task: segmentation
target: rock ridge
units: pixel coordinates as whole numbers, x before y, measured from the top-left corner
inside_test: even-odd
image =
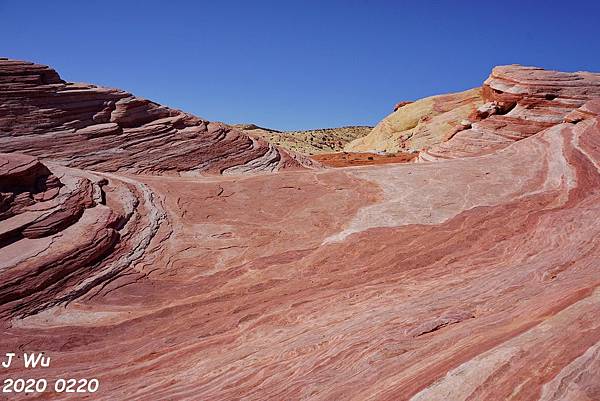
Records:
[[[220,174],[224,172],[271,172],[283,169],[300,169],[319,165],[307,158],[269,144],[259,138],[252,138],[241,131],[225,124],[207,121],[187,113],[169,108],[120,90],[79,83],[69,83],[62,80],[56,71],[46,66],[22,61],[0,58],[0,152],[19,152],[54,161],[66,166],[100,171],[175,175],[180,174]]]

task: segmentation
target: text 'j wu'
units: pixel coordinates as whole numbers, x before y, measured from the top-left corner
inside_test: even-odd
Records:
[[[42,353],[23,353],[22,358],[25,369],[26,368],[49,367],[50,363],[50,357],[46,356]],[[4,368],[9,368],[13,362],[13,358],[17,355],[14,353],[6,353],[6,359],[0,364]]]

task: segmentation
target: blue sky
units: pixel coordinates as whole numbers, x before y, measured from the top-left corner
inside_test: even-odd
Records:
[[[395,102],[466,89],[480,85],[494,65],[516,63],[563,70],[600,70],[599,1],[355,1],[122,1],[0,1],[0,56],[29,60],[54,66],[64,79],[122,88],[155,101],[191,112],[207,119],[232,123],[249,122],[278,129],[303,129],[349,125],[374,124],[388,113]]]

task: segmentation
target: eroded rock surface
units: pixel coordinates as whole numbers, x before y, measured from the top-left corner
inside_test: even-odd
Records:
[[[482,87],[482,95],[485,103],[470,117],[469,125],[455,134],[450,140],[439,143],[424,150],[419,157],[419,161],[432,161],[441,159],[476,156],[493,152],[508,146],[513,142],[533,135],[547,128],[569,120],[580,119],[584,117],[573,117],[572,112],[582,107],[580,113],[589,116],[590,111],[583,107],[589,100],[593,105],[600,96],[600,74],[584,72],[570,73],[544,70],[539,68],[512,65],[496,67]]]
[[[100,171],[163,174],[205,174],[229,172],[269,172],[284,169],[296,169],[315,164],[309,159],[276,147],[258,138],[252,138],[240,131],[222,123],[210,122],[184,112],[168,108],[117,89],[105,88],[89,84],[67,83],[60,78],[57,72],[47,66],[0,58],[0,152],[19,152],[50,159],[66,166]]]
[[[552,116],[552,124],[481,152],[436,159],[436,163],[410,163],[227,176],[187,177],[84,170],[16,154],[0,155],[0,179],[2,199],[0,258],[0,349],[42,351],[52,357],[51,367],[41,370],[45,378],[74,377],[99,378],[101,387],[92,399],[189,400],[341,400],[594,400],[599,395],[600,302],[600,118],[597,98],[577,99],[578,84],[592,85],[593,75],[581,73],[582,79],[563,79],[567,90],[557,84],[552,89],[577,104]],[[511,98],[497,97],[493,106],[480,109],[480,122],[506,116],[521,106]],[[547,73],[530,69],[527,82],[547,82]],[[85,131],[81,138],[115,129],[112,124]],[[527,93],[544,103],[546,90],[528,89]],[[13,377],[30,376],[32,371],[16,367],[10,371]],[[520,83],[510,90],[504,78],[503,93],[524,92]]]
[[[355,140],[347,144],[343,150],[350,152],[387,152],[391,153],[411,151],[418,151],[449,139],[462,127],[463,121],[484,103],[480,87],[463,92],[429,97],[415,102],[400,102],[394,108],[394,112],[378,123],[372,131],[366,136]]]
[[[351,142],[344,147],[347,152],[393,152],[403,151],[420,152],[417,161],[433,161],[444,159],[476,156],[494,152],[516,141],[530,136],[564,121],[574,121],[591,112],[582,107],[586,102],[591,101],[587,106],[597,113],[596,99],[600,96],[600,74],[585,72],[567,73],[517,65],[495,67],[482,87],[459,93],[434,96],[412,102],[400,102],[394,108],[394,112],[378,123],[369,135]]]

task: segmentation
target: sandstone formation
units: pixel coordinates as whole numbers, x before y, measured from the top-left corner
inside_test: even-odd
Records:
[[[346,145],[345,150],[351,152],[375,152],[420,151],[417,161],[431,161],[450,158],[475,156],[496,151],[515,141],[532,135],[561,122],[580,118],[577,113],[590,113],[585,111],[574,111],[587,102],[600,97],[600,75],[586,72],[570,73],[543,70],[539,68],[512,65],[496,67],[482,87],[457,94],[441,95],[423,99],[413,103],[401,102],[396,105],[393,113],[380,122],[370,134]]]
[[[433,96],[413,102],[400,102],[394,108],[394,112],[381,121],[367,136],[355,140],[346,145],[344,150],[350,152],[383,152],[418,151],[449,139],[453,136],[463,123],[483,102],[481,89],[478,88],[453,94]]]
[[[63,149],[34,147],[33,137],[44,138],[44,120],[34,109],[21,115],[12,135],[0,138],[4,150],[29,137],[19,152],[44,156],[42,160],[16,153],[0,154],[0,350],[44,352],[52,358],[51,366],[40,370],[10,367],[10,377],[97,378],[101,385],[95,394],[72,394],[73,399],[116,400],[456,400],[597,400],[600,395],[600,192],[600,102],[596,74],[569,74],[510,66],[495,69],[477,100],[467,95],[451,95],[461,112],[480,102],[468,117],[473,124],[448,139],[447,153],[433,153],[442,143],[419,153],[436,161],[337,168],[286,170],[271,174],[177,176],[195,162],[193,157],[156,155],[172,167],[163,168],[159,161],[146,161],[154,152],[148,123],[141,125],[134,136],[146,146],[127,166],[115,148],[67,157]],[[78,144],[133,132],[121,122],[134,117],[123,114],[115,121],[98,121],[67,135],[76,150],[84,147]],[[484,130],[507,139],[497,146],[487,136],[470,148],[450,145],[464,133]],[[16,394],[13,399],[63,399],[64,394]],[[433,113],[430,120],[450,121],[450,111]],[[20,82],[38,81],[41,76],[22,78]],[[26,120],[32,124],[32,133],[26,133]]]
[[[65,303],[116,277],[141,255],[165,217],[159,201],[142,185],[129,183],[127,179],[111,179],[110,187],[105,176],[52,164],[50,170],[33,157],[19,154],[0,154],[0,189],[2,197],[2,207],[0,211],[0,316],[29,315],[53,305]]]
[[[25,153],[43,158],[47,157],[66,166],[92,169],[96,171],[165,174],[197,174],[214,173],[229,174],[264,171],[276,171],[283,168],[300,168],[313,164],[310,160],[267,143],[221,123],[209,122],[184,112],[168,108],[120,90],[100,87],[94,85],[64,82],[55,71],[47,66],[0,58],[0,151]]]
[[[485,103],[470,117],[470,124],[447,141],[428,148],[420,154],[419,161],[431,161],[450,158],[475,156],[493,152],[507,146],[513,142],[530,136],[569,119],[572,121],[583,118],[579,114],[588,116],[598,111],[592,106],[600,96],[600,75],[586,72],[569,73],[543,70],[539,68],[513,65],[496,67],[482,87],[482,96]],[[571,113],[579,113],[575,119]],[[584,106],[588,101],[592,101],[589,106]],[[582,106],[581,112],[575,111]]]
[[[282,132],[264,128],[251,124],[245,125],[238,125],[237,128],[242,128],[250,137],[263,139],[269,143],[288,150],[305,155],[317,155],[327,153],[341,152],[346,144],[358,138],[364,137],[371,131],[372,127],[366,126],[352,126],[332,128],[298,131],[286,131]]]

